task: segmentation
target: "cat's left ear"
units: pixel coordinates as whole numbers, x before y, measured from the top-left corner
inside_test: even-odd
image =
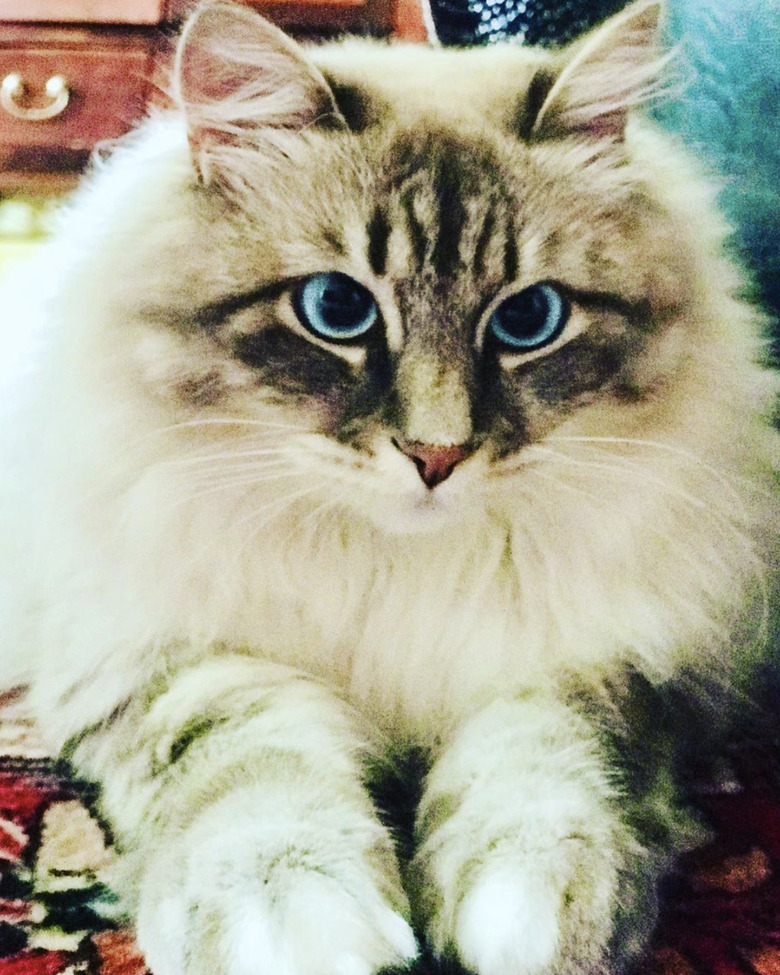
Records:
[[[537,104],[530,128],[531,139],[542,139],[576,135],[597,139],[622,140],[630,109],[655,97],[661,88],[660,77],[668,57],[661,55],[659,42],[660,22],[663,6],[660,0],[639,0],[563,51],[552,68],[542,74],[541,98],[537,92]]]
[[[281,151],[291,135],[315,125],[340,128],[344,123],[327,82],[298,45],[283,32],[246,6],[221,2],[207,2],[198,7],[185,24],[177,48],[174,73],[174,95],[186,116],[193,160],[201,180],[206,184],[228,178],[243,152]]]

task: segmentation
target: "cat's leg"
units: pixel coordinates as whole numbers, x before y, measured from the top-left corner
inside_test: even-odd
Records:
[[[602,740],[587,721],[559,700],[530,697],[497,701],[467,722],[447,745],[431,770],[418,815],[418,852],[412,866],[412,886],[434,950],[441,955],[453,954],[478,975],[556,975],[618,969],[644,946],[655,920],[655,883],[668,858],[667,841],[657,842],[676,813],[658,810],[657,821],[644,837],[632,821],[630,799],[618,793],[623,785]]]
[[[362,783],[369,747],[346,708],[327,690],[287,669],[266,664],[248,656],[226,654],[161,678],[99,728],[88,729],[70,749],[77,768],[102,784],[102,807],[123,854],[125,897],[137,920],[138,940],[155,975],[369,975],[385,966],[403,964],[417,953],[391,839],[378,819]]]

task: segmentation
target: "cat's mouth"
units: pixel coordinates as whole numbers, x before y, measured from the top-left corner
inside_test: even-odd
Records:
[[[361,450],[345,449],[324,438],[314,441],[314,452],[302,455],[316,461],[311,471],[331,483],[341,506],[365,518],[382,531],[395,535],[435,532],[449,529],[475,513],[484,499],[480,488],[485,472],[485,460],[475,451],[469,455],[455,448],[430,450],[413,442],[401,443],[392,438],[380,436]]]
[[[370,513],[372,520],[380,528],[390,534],[407,534],[433,532],[452,525],[463,517],[463,512],[452,501],[448,503],[439,489],[433,488],[424,492],[414,492],[394,498],[378,499]]]
[[[459,472],[451,477],[429,484],[416,476],[394,480],[391,490],[378,492],[371,497],[369,514],[373,522],[383,530],[391,534],[409,534],[433,532],[450,529],[473,513],[479,492],[474,491],[475,486],[472,479]]]

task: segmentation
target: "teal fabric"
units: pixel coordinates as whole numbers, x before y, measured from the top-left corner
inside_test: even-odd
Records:
[[[735,230],[735,242],[752,271],[761,296],[770,312],[780,315],[780,0],[668,0],[668,38],[679,47],[675,66],[680,82],[679,92],[656,108],[657,118],[670,130],[679,134],[694,149],[721,185],[721,203]],[[776,345],[780,348],[780,333],[775,332]]]

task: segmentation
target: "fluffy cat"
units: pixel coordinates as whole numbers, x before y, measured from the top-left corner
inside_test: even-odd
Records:
[[[759,652],[768,628],[778,519],[774,497],[779,443],[770,423],[778,381],[762,364],[761,322],[737,296],[742,280],[724,255],[724,228],[692,166],[638,111],[658,87],[657,4],[641,0],[572,47],[551,54],[506,45],[460,52],[353,41],[304,50],[248,9],[218,2],[197,9],[180,38],[175,73],[178,108],[149,119],[87,182],[39,266],[0,297],[6,322],[36,339],[28,365],[6,361],[2,504],[2,654],[5,682],[25,680],[42,722],[80,773],[101,783],[101,807],[123,856],[122,892],[154,975],[365,975],[412,962],[422,945],[483,975],[541,975],[620,969],[643,949],[653,925],[657,879],[696,832],[672,781],[678,750],[701,745],[699,726],[720,722],[700,685],[723,686]],[[389,774],[418,767],[416,813],[408,836],[395,824]]]

